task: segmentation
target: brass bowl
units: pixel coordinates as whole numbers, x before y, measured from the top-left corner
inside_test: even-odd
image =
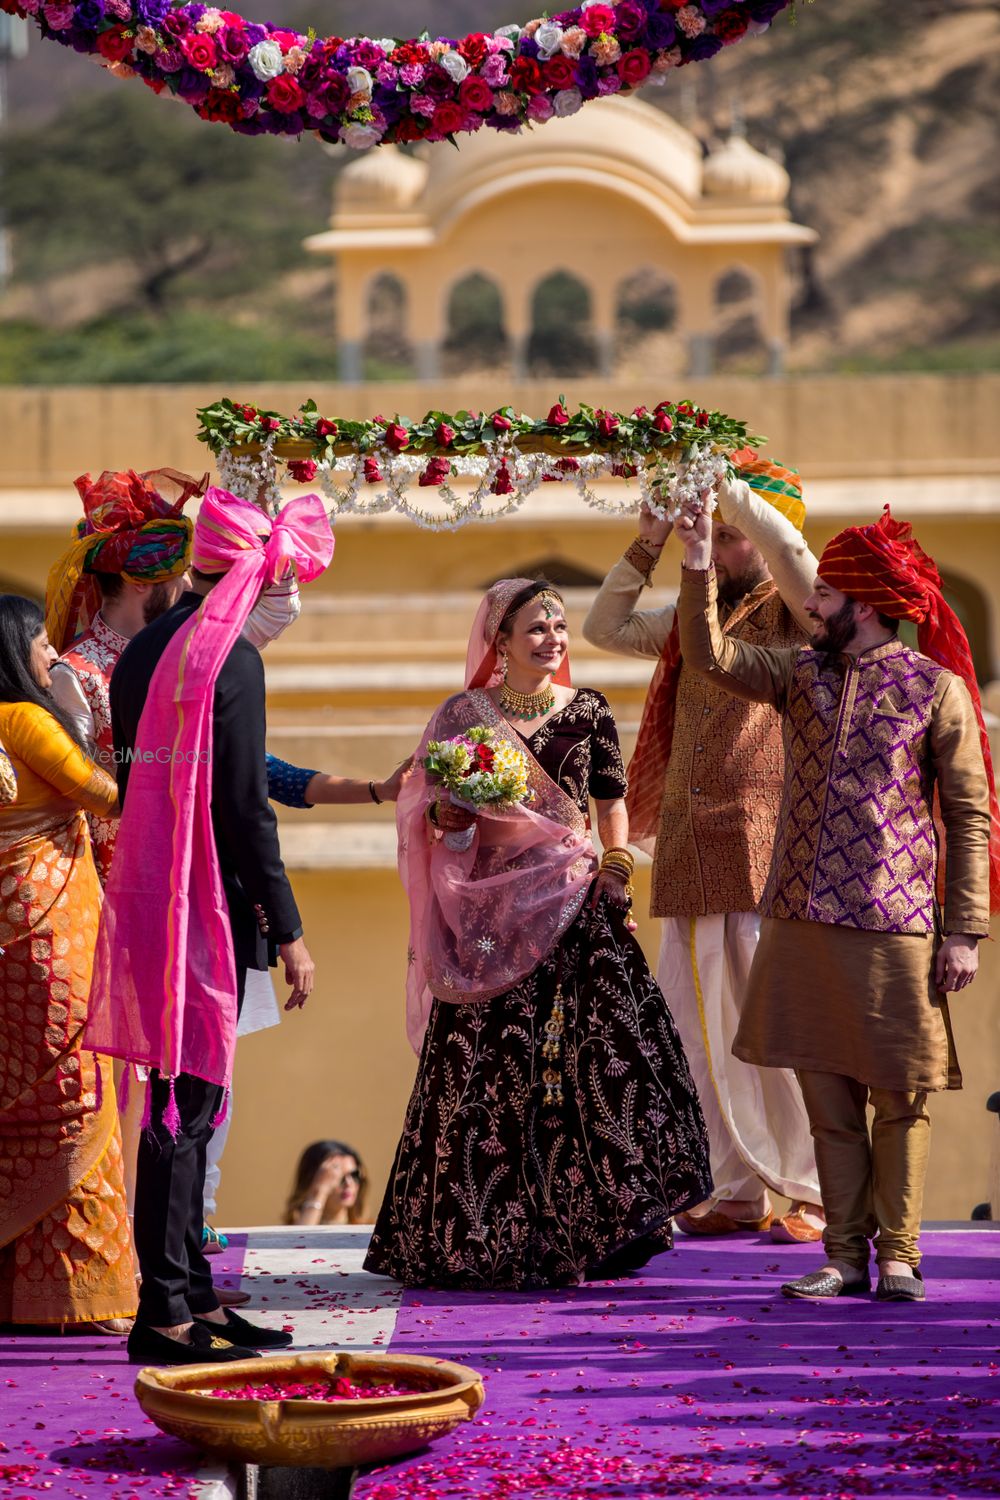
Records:
[[[390,1459],[421,1448],[475,1415],[485,1400],[481,1374],[468,1367],[430,1357],[316,1351],[297,1355],[282,1354],[230,1363],[141,1369],[134,1390],[142,1410],[162,1431],[229,1461],[246,1464],[346,1468]],[[384,1380],[415,1387],[404,1395],[329,1402],[291,1398],[270,1401],[213,1397],[209,1390],[293,1379],[298,1382],[327,1379],[333,1375]]]

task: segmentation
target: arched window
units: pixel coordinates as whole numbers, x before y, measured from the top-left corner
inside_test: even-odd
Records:
[[[530,375],[580,375],[597,371],[598,353],[592,325],[591,297],[588,287],[566,271],[556,271],[537,284],[532,301],[532,331],[529,340],[527,362]]]
[[[408,319],[408,297],[403,283],[391,273],[381,273],[370,283],[367,298],[367,330],[364,347],[364,378],[371,380],[385,380],[411,377],[415,371],[414,353],[407,335]]]
[[[758,286],[756,280],[741,267],[728,269],[716,282],[714,292],[715,315],[714,324],[714,367],[719,374],[755,374],[767,372],[770,361],[769,346],[761,328]]]
[[[675,332],[678,314],[678,298],[675,283],[654,268],[642,268],[632,273],[619,284],[616,302],[615,374],[625,378],[645,378],[651,376],[672,376],[681,374],[686,364],[686,348]]]
[[[443,347],[443,368],[446,375],[462,374],[472,370],[485,370],[506,362],[508,341],[503,322],[503,304],[499,289],[493,281],[481,273],[474,272],[460,280],[452,289],[448,300],[447,317],[447,333]]]

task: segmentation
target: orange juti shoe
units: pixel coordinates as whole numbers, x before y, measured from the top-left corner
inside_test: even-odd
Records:
[[[740,1233],[760,1233],[768,1230],[772,1223],[773,1212],[770,1208],[763,1216],[757,1219],[737,1219],[714,1208],[705,1214],[697,1215],[686,1212],[676,1215],[674,1221],[678,1229],[689,1236],[722,1236]]]
[[[815,1243],[821,1241],[824,1227],[814,1225],[805,1218],[805,1213],[815,1211],[812,1205],[800,1203],[794,1205],[788,1213],[775,1220],[770,1227],[770,1237],[773,1242],[786,1244],[805,1243]]]

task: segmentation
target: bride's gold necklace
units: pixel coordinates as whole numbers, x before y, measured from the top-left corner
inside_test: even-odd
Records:
[[[554,708],[556,700],[551,684],[538,692],[530,693],[520,693],[503,681],[500,688],[500,708],[509,718],[527,721],[546,715]]]

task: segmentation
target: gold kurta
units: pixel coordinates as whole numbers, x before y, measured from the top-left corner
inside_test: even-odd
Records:
[[[869,910],[862,915],[848,904],[838,913],[826,902],[811,910],[812,919],[765,916],[734,1051],[742,1060],[759,1065],[842,1073],[872,1087],[906,1091],[961,1086],[944,998],[932,985],[935,931],[900,930],[891,902],[887,902],[881,931]],[[924,817],[932,828],[930,794],[936,785],[948,846],[943,930],[984,936],[988,931],[988,786],[973,707],[965,686],[951,673],[939,669],[927,724],[913,722],[919,742],[907,741],[905,714],[893,742],[902,764],[919,766],[925,796]],[[757,650],[721,634],[716,613],[714,573],[684,573],[679,605],[682,650],[690,667],[737,695],[771,703],[785,714],[801,656],[800,651]],[[786,865],[790,849],[800,846],[805,866],[811,866],[821,844],[830,801],[820,786],[812,799],[816,809],[809,827],[790,797],[783,804],[777,840]],[[799,732],[786,735],[787,787],[795,788],[797,757],[813,753]],[[841,751],[853,672],[847,671],[836,740],[826,749],[830,763]],[[885,828],[885,866],[890,868],[896,856],[891,823]],[[872,795],[859,770],[858,804]],[[806,867],[802,887],[811,885]]]

